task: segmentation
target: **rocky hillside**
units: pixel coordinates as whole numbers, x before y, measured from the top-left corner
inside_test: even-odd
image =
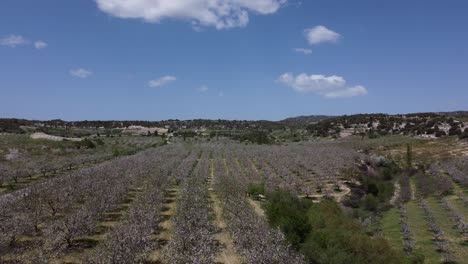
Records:
[[[334,117],[335,116],[317,115],[311,115],[307,116],[302,116],[287,118],[283,120],[279,121],[281,123],[287,126],[294,127],[302,127],[311,124],[317,123],[323,120],[329,119]]]
[[[345,137],[351,135],[359,135],[373,137],[373,136],[393,134],[401,134],[432,138],[446,136],[446,135],[455,136],[462,138],[468,138],[468,124],[463,117],[459,117],[454,113],[415,113],[413,114],[399,115],[377,114],[362,114],[347,116],[343,116],[327,119],[314,124],[305,125],[307,129],[312,135],[327,137],[327,136],[338,137]]]

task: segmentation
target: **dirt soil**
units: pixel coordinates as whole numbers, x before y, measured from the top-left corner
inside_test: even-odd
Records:
[[[157,249],[150,254],[149,259],[152,263],[162,263],[162,252],[164,248],[167,244],[170,239],[171,239],[174,228],[173,219],[176,209],[177,201],[177,197],[180,190],[176,187],[167,190],[166,201],[163,207],[164,211],[161,214],[164,220],[160,224],[159,226],[161,230],[154,238],[158,243]]]
[[[215,175],[213,170],[213,166],[211,166],[210,176],[208,180],[208,185],[210,197],[211,201],[212,200],[215,217],[214,223],[218,230],[215,237],[221,245],[222,249],[216,257],[216,263],[233,264],[242,264],[241,257],[236,253],[233,239],[227,229],[227,225],[223,217],[223,208],[220,200],[218,194],[214,191],[213,186],[213,179]]]
[[[342,202],[346,196],[350,193],[351,193],[351,189],[346,185],[346,181],[339,181],[337,184],[339,188],[340,191],[335,190],[335,185],[334,183],[330,183],[326,184],[321,193],[318,193],[310,195],[302,195],[299,197],[303,198],[307,198],[312,199],[313,202],[318,203],[325,196],[330,196],[334,198],[338,203]]]
[[[78,138],[69,138],[57,136],[49,135],[42,132],[38,132],[31,134],[30,138],[31,137],[33,139],[44,139],[54,141],[61,141],[65,140],[72,141],[81,141],[84,139]]]

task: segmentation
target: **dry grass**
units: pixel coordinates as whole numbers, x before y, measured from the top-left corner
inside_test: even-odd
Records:
[[[163,207],[165,209],[160,213],[164,220],[159,224],[160,232],[154,236],[154,240],[158,242],[158,247],[154,251],[150,253],[148,258],[151,263],[160,263],[162,260],[162,252],[168,241],[171,239],[174,229],[173,217],[175,213],[177,204],[177,197],[180,190],[176,187],[166,190],[167,194],[166,201]]]
[[[423,162],[428,163],[436,161],[448,159],[454,157],[464,156],[468,156],[468,141],[462,140],[452,137],[447,137],[438,139],[419,141],[416,143],[412,144],[413,157],[416,162]],[[407,148],[406,150],[406,145],[400,145],[387,148],[382,148],[377,152],[382,155],[390,156],[403,163],[405,159]]]
[[[261,201],[254,200],[249,198],[248,200],[250,205],[251,205],[257,215],[261,217],[265,217],[265,212],[263,208],[262,209]]]

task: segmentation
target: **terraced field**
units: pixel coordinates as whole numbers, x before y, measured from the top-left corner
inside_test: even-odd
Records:
[[[406,209],[406,216],[408,223],[410,232],[414,240],[414,245],[412,250],[420,254],[424,255],[426,263],[439,263],[444,262],[465,263],[468,258],[468,226],[466,222],[468,211],[467,205],[464,201],[466,200],[466,185],[462,185],[463,179],[457,178],[451,175],[439,167],[430,168],[425,174],[412,177],[409,186],[413,195],[407,194],[411,199],[407,202],[402,204]],[[384,214],[382,222],[383,235],[388,238],[395,247],[404,248],[404,231],[397,209],[391,209]],[[442,167],[448,168],[454,175],[460,172],[459,177],[465,177],[466,168],[461,166],[459,161],[459,167],[450,167],[452,163],[442,164]],[[432,189],[430,185],[437,181],[438,176],[444,179],[444,185],[434,185]],[[422,179],[426,178],[427,180],[418,180],[418,177]],[[440,191],[447,188],[446,192]]]

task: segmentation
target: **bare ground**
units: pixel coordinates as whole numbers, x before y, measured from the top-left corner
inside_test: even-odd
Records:
[[[238,264],[242,263],[241,258],[236,252],[233,239],[227,229],[227,225],[223,217],[223,208],[220,200],[218,194],[214,191],[213,187],[213,183],[214,173],[212,163],[210,169],[210,175],[208,181],[209,190],[210,198],[212,201],[215,218],[214,223],[218,230],[215,237],[219,242],[222,248],[222,249],[216,257],[216,263],[233,264]]]
[[[259,201],[254,200],[250,198],[248,198],[248,200],[250,204],[254,210],[257,215],[261,217],[265,217],[265,212],[261,205],[261,202]]]
[[[351,189],[346,185],[346,181],[339,181],[337,184],[333,183],[329,183],[324,186],[322,193],[313,194],[309,195],[302,195],[299,197],[303,198],[307,198],[311,199],[312,197],[313,202],[320,202],[321,199],[325,196],[329,196],[334,197],[335,201],[339,203],[343,201],[347,194],[348,195],[351,191]],[[335,190],[336,185],[337,186],[339,187],[339,191]]]
[[[78,138],[69,138],[57,136],[49,135],[45,133],[41,132],[32,133],[30,137],[33,139],[44,139],[54,141],[61,141],[65,140],[72,141],[81,141],[84,139]]]
[[[395,182],[394,185],[394,193],[391,199],[390,200],[390,204],[395,205],[396,205],[396,201],[397,201],[400,195],[401,189],[400,184],[397,182]]]
[[[158,245],[156,250],[155,250],[150,254],[149,259],[151,263],[162,263],[162,252],[165,247],[170,240],[172,236],[174,229],[173,218],[176,208],[177,202],[177,198],[179,191],[178,187],[174,187],[167,190],[166,201],[163,207],[165,210],[161,214],[164,219],[159,225],[161,231],[155,235],[154,239],[156,240]]]

